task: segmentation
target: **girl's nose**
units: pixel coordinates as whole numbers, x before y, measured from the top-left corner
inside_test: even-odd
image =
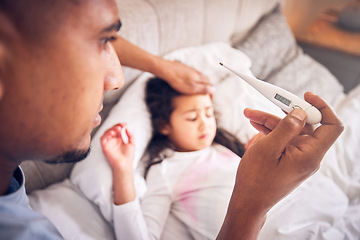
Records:
[[[206,118],[205,114],[201,114],[199,118],[199,126],[200,130],[202,130],[206,127],[207,123],[207,116]]]

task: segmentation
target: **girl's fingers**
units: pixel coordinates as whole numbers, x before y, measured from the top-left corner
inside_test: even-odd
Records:
[[[116,138],[121,139],[122,142],[126,144],[129,142],[129,138],[133,135],[127,130],[126,125],[128,124],[124,123],[119,123],[117,124],[105,131],[100,140],[102,144],[106,144],[111,138]],[[132,140],[131,141],[132,143]]]
[[[125,127],[125,131],[128,137],[128,142],[129,144],[133,144],[134,142],[133,134],[126,128]]]

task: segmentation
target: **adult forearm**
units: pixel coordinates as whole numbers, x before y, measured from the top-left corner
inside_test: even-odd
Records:
[[[152,73],[156,75],[161,75],[160,70],[161,72],[161,67],[159,67],[159,62],[164,61],[161,57],[154,55],[135,45],[130,42],[119,36],[116,40],[112,43],[122,65],[148,72]]]
[[[266,220],[266,211],[253,210],[253,208],[244,202],[233,194],[233,195],[230,201],[228,211],[221,229],[217,237],[217,240],[238,239],[243,240],[256,240],[259,233]]]
[[[112,42],[114,47],[122,65],[142,70],[143,71],[149,72],[163,79],[171,85],[176,90],[185,94],[204,93],[214,93],[214,88],[207,77],[195,69],[185,64],[175,61],[168,60],[150,53],[142,49],[122,38],[118,37],[116,41]]]

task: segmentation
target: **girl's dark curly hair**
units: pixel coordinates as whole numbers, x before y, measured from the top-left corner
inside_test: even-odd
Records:
[[[184,95],[175,90],[165,81],[157,77],[153,77],[146,83],[145,97],[145,101],[149,112],[151,116],[152,130],[152,138],[146,150],[145,176],[146,177],[148,171],[152,165],[159,163],[167,156],[163,153],[165,149],[170,149],[174,150],[174,147],[167,137],[160,133],[160,127],[164,124],[169,123],[171,115],[174,109],[173,103],[172,99],[177,96]],[[213,141],[226,147],[242,158],[245,151],[244,145],[233,135],[223,129],[217,128],[216,135]]]

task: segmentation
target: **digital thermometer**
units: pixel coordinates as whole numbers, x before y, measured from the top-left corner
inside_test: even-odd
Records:
[[[287,113],[291,112],[294,108],[299,108],[305,111],[307,115],[307,123],[311,124],[315,124],[320,123],[322,119],[322,115],[320,111],[316,108],[304,100],[303,100],[294,94],[279,87],[263,81],[256,78],[236,71],[226,66],[222,63],[219,64],[221,65],[229,70],[241,78],[253,87],[272,102],[283,110]]]

